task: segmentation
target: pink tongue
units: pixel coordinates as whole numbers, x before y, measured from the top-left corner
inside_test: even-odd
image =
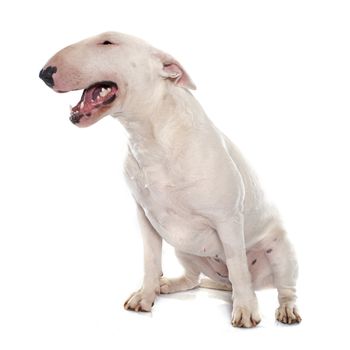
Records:
[[[83,113],[87,113],[91,112],[92,109],[99,106],[103,101],[102,100],[98,101],[96,100],[101,88],[95,87],[96,88],[89,89],[85,92],[83,100],[80,105],[80,111]]]

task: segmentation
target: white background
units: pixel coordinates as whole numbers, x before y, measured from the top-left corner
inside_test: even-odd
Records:
[[[162,349],[262,347],[273,349],[330,346],[341,349],[349,346],[347,331],[349,312],[348,294],[349,258],[349,179],[350,7],[348,1],[190,1],[95,1],[2,1],[0,12],[1,39],[0,192],[0,349],[133,349],[139,348]],[[287,327],[275,324],[276,293],[272,291],[258,293],[262,318],[261,324],[254,330],[233,329],[230,325],[230,293],[200,290],[158,298],[151,316],[124,311],[122,306],[128,295],[140,286],[142,279],[142,245],[135,218],[134,205],[123,178],[122,169],[126,140],[121,124],[109,116],[89,129],[79,129],[68,121],[68,105],[79,101],[79,93],[56,95],[38,79],[39,70],[56,51],[71,43],[106,30],[120,31],[139,36],[176,57],[187,69],[198,88],[194,94],[201,102],[212,120],[239,146],[259,175],[267,193],[279,208],[298,254],[300,264],[299,307],[304,321],[298,326]],[[182,272],[170,248],[165,247],[164,267],[166,275],[173,276]]]

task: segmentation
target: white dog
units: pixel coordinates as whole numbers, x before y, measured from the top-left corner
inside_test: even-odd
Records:
[[[299,323],[301,319],[295,306],[296,296],[297,260],[276,210],[267,202],[255,176],[237,149],[225,135],[218,130],[208,118],[200,105],[189,91],[195,87],[188,74],[174,58],[150,46],[142,40],[124,34],[108,32],[66,47],[53,56],[41,71],[40,76],[46,84],[58,92],[84,89],[81,99],[71,112],[71,121],[79,127],[89,126],[107,115],[115,116],[127,130],[129,137],[129,148],[125,166],[126,179],[137,204],[138,217],[144,244],[144,278],[142,288],[131,295],[124,305],[126,309],[138,311],[150,311],[158,294],[187,290],[199,286],[201,274],[233,290],[233,306],[232,325],[239,327],[255,327],[260,321],[255,290],[268,287],[278,288],[279,306],[276,313],[277,320],[286,324]],[[175,248],[177,256],[185,271],[182,277],[175,279],[162,278],[161,251],[163,238]]]

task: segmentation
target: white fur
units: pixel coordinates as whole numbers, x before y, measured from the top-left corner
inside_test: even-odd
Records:
[[[70,46],[57,53],[47,64],[58,68],[54,78],[54,89],[66,91],[85,88],[93,83],[104,80],[116,81],[119,88],[119,96],[110,108],[97,117],[81,121],[81,126],[87,126],[109,114],[115,116],[125,128],[129,136],[129,149],[125,164],[125,177],[137,204],[138,216],[144,244],[144,256],[145,268],[142,288],[131,296],[125,304],[126,309],[150,311],[158,293],[170,293],[199,286],[201,272],[226,288],[233,287],[233,308],[232,325],[242,327],[252,327],[260,322],[255,290],[267,287],[277,288],[280,304],[276,316],[279,321],[286,323],[301,322],[295,305],[296,295],[297,261],[277,212],[266,200],[257,179],[237,149],[228,138],[215,127],[188,89],[194,88],[194,84],[179,63],[170,56],[133,37],[117,33],[105,33]],[[161,248],[163,239],[175,247],[177,255],[185,270],[184,276],[176,279],[162,278],[161,259]],[[111,40],[116,45],[104,46],[98,45],[105,40]]]

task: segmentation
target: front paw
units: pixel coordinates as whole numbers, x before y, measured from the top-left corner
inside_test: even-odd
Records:
[[[302,319],[301,318],[299,314],[295,305],[282,304],[276,311],[276,320],[277,320],[282,323],[287,324],[293,324],[300,323]]]
[[[240,303],[238,302],[233,304],[233,311],[232,324],[234,327],[247,328],[251,328],[255,327],[260,323],[261,319],[259,315],[259,314],[257,306],[257,301],[255,300],[254,302],[248,303]]]
[[[140,289],[140,290],[132,294],[131,295],[124,304],[124,309],[138,312],[140,311],[145,312],[150,312],[154,303],[156,296],[156,292],[147,292],[142,289]]]

